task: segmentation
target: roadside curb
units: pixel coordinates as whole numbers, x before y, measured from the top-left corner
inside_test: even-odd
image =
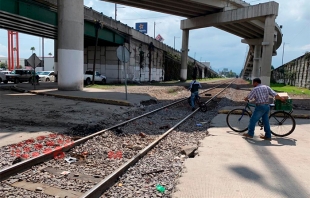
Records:
[[[292,116],[295,118],[310,119],[310,114],[296,114],[292,113]],[[219,110],[218,113],[221,114],[227,114],[232,110]]]
[[[72,96],[64,95],[54,94],[43,92],[31,91],[19,88],[15,85],[13,90],[15,91],[22,92],[26,92],[38,95],[49,96],[54,96],[54,97],[67,99],[78,100],[82,101],[99,103],[115,105],[122,106],[134,106],[130,103],[125,101],[117,100],[102,99],[96,98],[89,98]]]

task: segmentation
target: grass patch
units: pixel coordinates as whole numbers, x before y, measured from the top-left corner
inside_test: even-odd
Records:
[[[177,94],[177,93],[179,90],[179,88],[169,88],[168,90],[167,88],[167,93],[170,94]]]
[[[305,88],[298,87],[282,84],[275,83],[271,83],[270,86],[274,91],[279,92],[285,92],[289,94],[307,95],[309,95],[310,97],[310,90]]]

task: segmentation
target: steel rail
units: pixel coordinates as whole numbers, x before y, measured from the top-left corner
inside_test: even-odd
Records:
[[[71,144],[63,146],[48,153],[43,154],[38,156],[21,162],[0,170],[0,182],[10,177],[11,176],[21,172],[28,169],[33,166],[51,159],[52,158],[61,152],[65,152],[73,148],[74,147],[79,145],[94,137],[99,135],[105,132],[123,125],[156,112],[184,101],[185,100],[187,100],[187,96],[186,98],[181,99],[172,103],[159,108],[131,119],[115,125],[85,137],[75,141]],[[226,82],[211,88],[207,89],[200,93],[201,94],[214,89],[226,83]],[[197,108],[194,112],[195,112],[200,108]]]
[[[144,156],[152,149],[163,139],[172,131],[177,127],[184,122],[198,111],[201,108],[197,108],[197,109],[184,118],[167,131],[156,140],[142,150],[137,154],[108,176],[95,186],[80,197],[81,198],[89,198],[100,197],[103,193],[104,192],[112,186],[113,186],[119,177],[127,170],[137,162]],[[207,104],[211,102],[216,96],[220,94],[230,86],[235,80],[234,80],[222,90],[207,101],[203,104]]]

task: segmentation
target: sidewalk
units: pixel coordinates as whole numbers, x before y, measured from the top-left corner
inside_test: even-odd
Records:
[[[57,88],[57,83],[45,83],[44,82],[36,86],[35,91],[33,85],[26,83],[21,83],[15,86],[18,88],[29,91],[31,93],[42,95],[52,96],[60,98],[79,100],[108,104],[126,106],[132,106],[139,105],[141,101],[149,100],[153,98],[147,94],[139,94],[127,93],[127,101],[125,93],[121,92],[117,92],[113,90],[109,90],[90,88],[84,88],[83,91],[59,91]]]
[[[310,119],[296,119],[297,126],[295,130],[290,136],[282,138],[273,136],[272,141],[261,140],[258,136],[261,132],[257,126],[254,139],[245,139],[238,133],[234,132],[227,127],[225,122],[226,114],[218,114],[212,121],[211,128],[208,129],[210,135],[201,141],[203,146],[198,148],[199,155],[194,158],[190,158],[185,161],[185,171],[179,180],[177,187],[177,191],[173,194],[172,198],[237,198],[241,197],[266,198],[275,197],[284,198],[310,198],[310,159],[309,155],[310,143]]]

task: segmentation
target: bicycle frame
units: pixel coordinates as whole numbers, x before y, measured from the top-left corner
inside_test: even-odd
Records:
[[[248,104],[246,104],[244,109],[242,113],[242,115],[238,120],[240,121],[242,118],[244,114],[244,111],[248,111],[250,114],[252,118],[252,116],[253,112],[251,108],[249,107],[255,107],[256,105],[249,102],[246,103]],[[258,126],[262,127],[261,128],[262,131],[264,125],[263,124],[262,118],[260,118],[258,122]],[[281,122],[281,125],[285,122],[287,118],[285,116],[283,120],[282,118],[282,121],[279,121],[279,120],[275,118],[280,124]],[[274,112],[284,112],[284,110],[277,110]],[[271,108],[274,107],[274,104],[269,104]],[[288,112],[290,115],[293,111],[293,109]],[[270,108],[269,115],[270,116],[271,114],[271,110]]]

